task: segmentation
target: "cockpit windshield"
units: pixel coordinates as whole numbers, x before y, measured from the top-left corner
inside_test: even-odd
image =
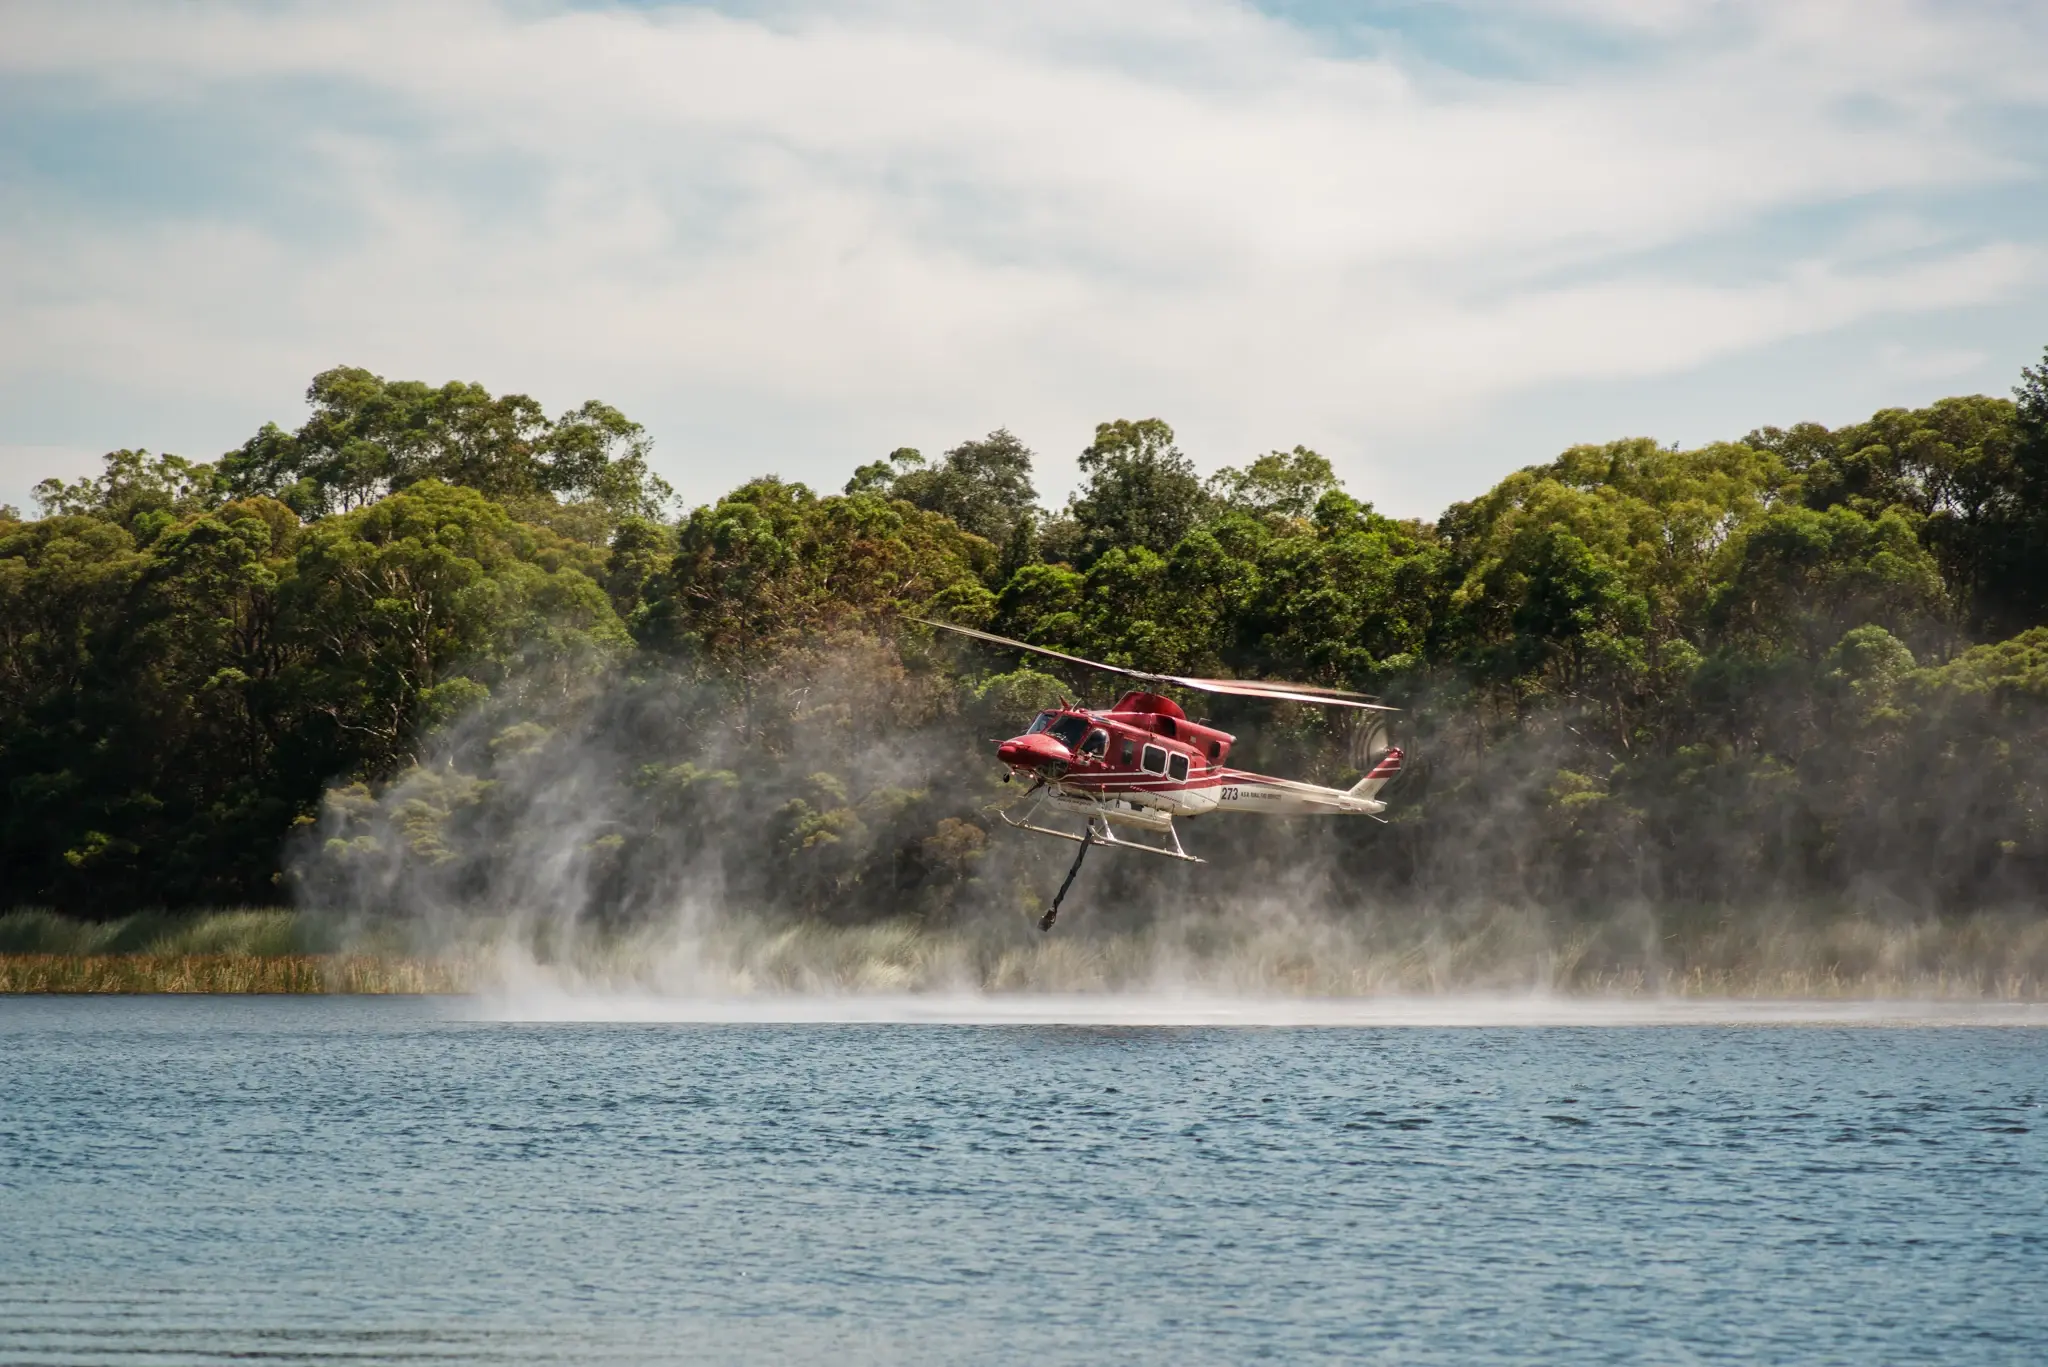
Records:
[[[1048,732],[1071,750],[1076,748],[1088,727],[1087,719],[1079,716],[1065,715],[1050,710],[1037,715],[1025,734],[1036,734]]]
[[[1088,727],[1088,721],[1084,718],[1070,715],[1057,717],[1048,728],[1050,734],[1072,750],[1077,748]]]

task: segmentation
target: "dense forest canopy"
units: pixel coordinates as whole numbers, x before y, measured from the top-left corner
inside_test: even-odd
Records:
[[[1570,449],[1428,522],[1388,518],[1343,488],[1325,457],[1297,445],[1203,477],[1162,419],[1105,421],[1080,456],[1082,483],[1063,509],[1039,505],[1030,450],[1002,429],[930,458],[907,448],[859,468],[837,494],[763,476],[675,520],[640,427],[595,400],[551,419],[531,398],[336,369],[315,378],[297,431],[270,425],[212,463],[118,450],[97,478],[38,486],[39,519],[0,509],[0,876],[11,900],[110,915],[140,906],[392,897],[424,876],[443,899],[507,897],[537,810],[573,796],[568,886],[599,917],[643,916],[708,877],[729,901],[844,920],[903,913],[941,919],[1012,901],[1037,868],[990,838],[998,775],[985,743],[1054,695],[1100,697],[1102,684],[933,636],[904,619],[935,615],[1117,663],[1181,672],[1285,677],[1376,691],[1404,707],[1404,739],[1420,762],[1388,826],[1205,827],[1212,877],[1123,869],[1125,883],[1223,897],[1309,861],[1339,897],[1510,897],[1570,908],[1613,898],[1885,897],[1947,909],[2033,901],[2048,870],[2048,359],[2007,398],[1962,397],[1832,430],[1809,423],[1682,451],[1639,438]],[[1343,782],[1344,740],[1320,712],[1206,703],[1262,767]]]

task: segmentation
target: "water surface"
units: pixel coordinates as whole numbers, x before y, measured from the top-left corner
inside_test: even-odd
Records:
[[[0,1361],[536,1362],[1637,1362],[2040,1363],[2048,1350],[2048,1032],[2030,1028],[1732,1024],[1521,1028],[1252,1028],[1043,1024],[520,1022],[462,1019],[476,1008],[372,999],[12,999],[0,999]]]

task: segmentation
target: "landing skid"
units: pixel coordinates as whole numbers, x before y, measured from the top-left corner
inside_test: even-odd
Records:
[[[1103,804],[1089,803],[1098,810],[1084,813],[1084,834],[1077,834],[1034,823],[1034,819],[1047,801],[1049,794],[1036,796],[1020,817],[1013,817],[1008,809],[999,809],[998,815],[1013,828],[1075,842],[1137,851],[1199,864],[1206,861],[1185,852],[1171,817],[1147,812],[1141,827],[1163,834],[1171,843],[1171,848],[1118,837],[1114,824],[1135,823],[1128,814],[1110,812]],[[1076,804],[1085,800],[1067,799],[1068,803]]]

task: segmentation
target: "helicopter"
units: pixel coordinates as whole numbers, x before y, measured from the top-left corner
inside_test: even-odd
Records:
[[[911,618],[923,625],[1158,686],[1175,687],[1214,694],[1350,709],[1374,721],[1354,729],[1354,763],[1365,775],[1349,788],[1333,788],[1234,769],[1226,765],[1235,737],[1187,714],[1170,698],[1144,688],[1128,691],[1107,709],[1097,711],[1065,702],[1040,712],[1024,733],[997,744],[996,756],[1007,768],[1004,781],[1027,778],[1031,789],[997,813],[1013,828],[1080,843],[1080,850],[1038,927],[1049,932],[1089,850],[1096,845],[1135,850],[1193,863],[1205,862],[1184,849],[1174,819],[1223,812],[1273,816],[1356,815],[1379,819],[1387,805],[1376,795],[1401,773],[1403,752],[1387,743],[1386,726],[1376,715],[1399,711],[1368,695],[1318,685],[1163,675],[1095,661],[953,623]],[[1080,817],[1080,834],[1042,824],[1057,816]]]

